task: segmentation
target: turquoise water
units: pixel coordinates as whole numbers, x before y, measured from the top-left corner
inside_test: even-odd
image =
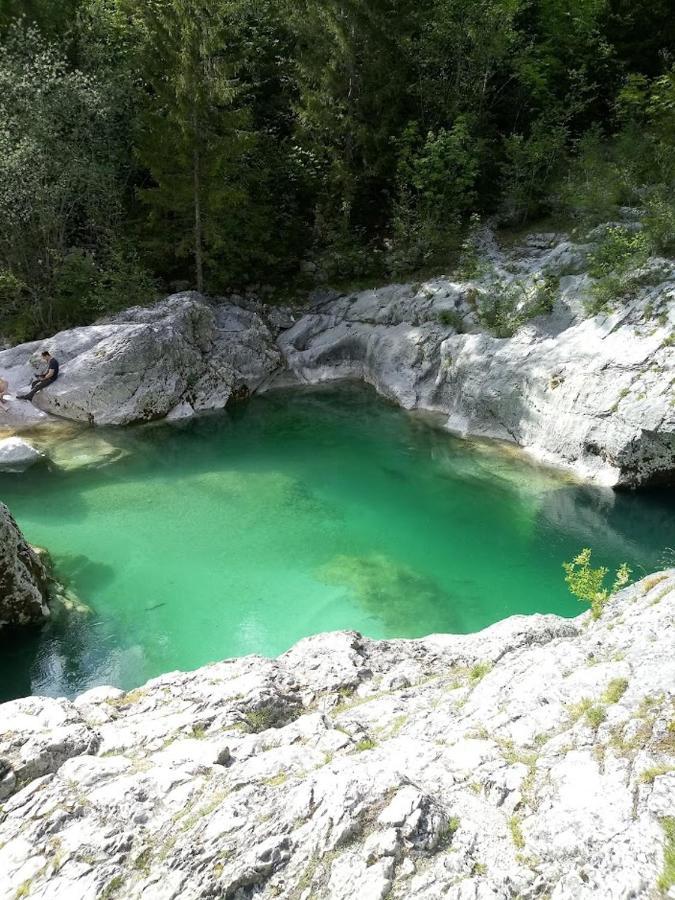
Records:
[[[583,607],[567,594],[560,564],[588,544],[599,561],[614,567],[624,559],[641,571],[654,569],[675,542],[675,502],[672,494],[619,495],[579,485],[525,462],[510,451],[453,438],[427,418],[406,414],[361,386],[272,392],[232,411],[173,426],[162,424],[102,434],[128,454],[113,465],[67,472],[45,469],[0,478],[0,497],[10,506],[31,542],[50,548],[60,573],[91,609],[62,617],[28,638],[6,633],[0,642],[0,698],[29,694],[70,695],[104,682],[130,688],[158,674],[244,653],[279,654],[303,636],[331,629],[357,629],[372,637],[415,637],[438,631],[470,633],[514,613],[549,612],[575,616]]]

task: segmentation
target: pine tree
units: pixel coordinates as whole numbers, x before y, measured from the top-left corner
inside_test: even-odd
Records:
[[[150,171],[154,184],[141,192],[150,209],[152,230],[161,244],[169,240],[178,257],[193,256],[195,288],[203,292],[211,254],[216,253],[227,231],[224,221],[230,208],[241,201],[241,186],[237,184],[237,167],[250,142],[245,130],[246,110],[240,102],[236,61],[228,47],[237,15],[237,4],[200,0],[145,0],[134,4],[133,15],[142,29],[142,73],[147,89],[147,101],[139,143],[140,160]]]

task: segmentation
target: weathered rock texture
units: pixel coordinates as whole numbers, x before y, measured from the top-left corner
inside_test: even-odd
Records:
[[[675,483],[675,271],[671,263],[653,261],[661,283],[643,288],[633,300],[619,302],[615,313],[588,318],[583,307],[591,283],[586,275],[560,275],[583,266],[582,248],[548,235],[532,237],[526,246],[506,253],[490,245],[485,250],[493,263],[489,274],[478,280],[459,282],[443,277],[418,286],[400,285],[325,300],[281,337],[280,343],[289,367],[302,382],[313,383],[339,378],[360,378],[374,385],[379,392],[410,409],[420,407],[446,413],[448,427],[456,432],[514,441],[543,461],[563,466],[607,485],[634,486],[651,483]],[[496,338],[478,323],[477,306],[505,285],[518,283],[525,294],[542,274],[561,279],[553,312],[529,321],[510,338]]]
[[[48,599],[49,575],[41,559],[27,543],[6,506],[0,502],[0,627],[7,624],[23,625],[41,622],[49,616]],[[0,731],[3,723],[0,716]]]
[[[279,329],[273,326],[274,316],[263,317],[260,304],[251,304],[251,309],[230,303],[215,304],[192,292],[173,296],[149,308],[132,308],[102,323],[61,332],[45,342],[25,344],[0,353],[0,373],[17,391],[29,384],[33,372],[40,369],[39,352],[47,346],[61,363],[61,375],[55,384],[37,395],[34,402],[43,412],[95,425],[118,425],[172,416],[191,415],[198,411],[224,407],[232,396],[244,396],[258,388],[281,365],[281,354],[274,341]],[[2,424],[21,426],[26,404],[15,400]]]
[[[362,379],[407,409],[424,408],[445,413],[451,431],[513,441],[538,458],[609,486],[675,483],[675,266],[666,260],[652,260],[642,287],[631,300],[617,301],[615,313],[588,318],[584,308],[591,282],[583,272],[586,248],[555,235],[532,235],[521,247],[501,251],[488,234],[481,251],[489,266],[481,277],[461,282],[444,276],[420,285],[399,285],[343,296],[328,296],[295,322],[291,312],[240,298],[213,303],[194,293],[177,294],[149,308],[130,309],[101,324],[66,331],[43,343],[27,344],[0,353],[0,373],[15,390],[28,383],[45,344],[60,358],[63,373],[56,384],[35,397],[39,410],[14,400],[0,424],[18,430],[50,420],[44,412],[95,425],[130,423],[165,417],[176,419],[225,406],[228,401],[275,384],[314,383],[343,378]],[[511,338],[496,338],[482,323],[477,310],[516,284],[526,298],[545,275],[560,280],[553,311],[526,322]]]
[[[40,459],[41,455],[31,444],[19,437],[9,437],[0,440],[0,471],[23,472]]]
[[[613,599],[598,622],[549,616],[515,617],[473,636],[435,636],[423,640],[374,642],[350,632],[308,638],[276,661],[251,657],[161,677],[126,695],[112,688],[97,688],[74,701],[29,698],[0,706],[0,792],[6,797],[0,816],[0,896],[60,898],[260,898],[376,900],[383,898],[540,898],[587,900],[655,897],[664,862],[665,834],[661,822],[675,812],[675,630],[675,569],[646,579]]]

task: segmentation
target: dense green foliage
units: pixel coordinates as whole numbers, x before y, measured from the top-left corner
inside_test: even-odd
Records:
[[[0,0],[0,334],[26,338],[150,297],[157,291],[183,285],[218,292],[263,281],[278,285],[319,276],[335,280],[401,275],[456,260],[471,217],[497,216],[502,223],[519,226],[541,216],[574,217],[583,228],[618,218],[621,206],[637,207],[645,227],[639,235],[616,229],[594,263],[600,279],[595,306],[601,309],[609,293],[631,292],[630,271],[651,253],[675,250],[675,18],[667,0],[370,0]],[[513,323],[499,321],[495,327],[507,332]]]

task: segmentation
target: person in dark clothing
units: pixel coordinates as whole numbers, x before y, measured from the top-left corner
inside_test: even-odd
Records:
[[[17,395],[17,399],[31,401],[37,392],[42,390],[50,385],[58,378],[59,370],[59,361],[47,351],[43,351],[41,355],[47,367],[43,372],[35,377],[31,384],[31,389],[27,394]]]

